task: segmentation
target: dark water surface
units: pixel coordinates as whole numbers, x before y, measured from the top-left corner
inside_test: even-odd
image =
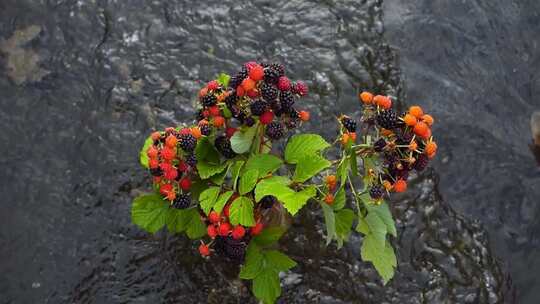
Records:
[[[282,303],[536,303],[540,301],[539,221],[540,175],[527,148],[530,138],[527,127],[531,110],[540,108],[540,68],[540,4],[536,1],[373,1],[46,1],[0,0],[0,136],[3,158],[0,173],[0,303],[254,303],[245,284],[235,279],[235,268],[216,260],[205,261],[196,254],[196,244],[184,238],[143,233],[129,222],[130,202],[135,195],[149,188],[147,174],[138,166],[138,150],[149,131],[192,119],[194,112],[193,99],[200,83],[256,57],[284,61],[294,78],[306,79],[313,93],[303,102],[314,118],[305,128],[333,137],[335,113],[359,111],[355,94],[360,86],[424,105],[438,120],[435,130],[441,152],[432,171],[415,178],[411,190],[394,203],[400,237],[395,241],[399,256],[399,272],[385,288],[372,269],[359,259],[359,237],[355,237],[340,251],[323,246],[320,214],[306,209],[283,242],[283,247],[300,265],[284,275]]]

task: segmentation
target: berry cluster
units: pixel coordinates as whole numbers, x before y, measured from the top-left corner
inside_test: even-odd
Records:
[[[369,193],[372,198],[377,200],[382,198],[384,194],[391,191],[400,192],[406,191],[408,175],[411,170],[421,171],[425,169],[429,161],[436,154],[437,146],[432,137],[431,127],[434,122],[433,117],[424,113],[420,106],[411,106],[407,112],[399,116],[392,108],[392,102],[389,96],[375,95],[369,92],[363,92],[358,96],[364,105],[363,121],[368,125],[367,131],[375,135],[371,149],[380,156],[382,164],[378,172],[370,172],[372,183]]]
[[[194,150],[201,131],[197,128],[183,128],[179,130],[174,128],[168,128],[164,131],[151,133],[152,143],[146,151],[148,158],[148,166],[153,178],[154,183],[163,197],[170,202],[171,208],[184,209],[190,206],[191,202],[191,197],[189,193],[192,179],[195,173],[196,158],[194,154]]]

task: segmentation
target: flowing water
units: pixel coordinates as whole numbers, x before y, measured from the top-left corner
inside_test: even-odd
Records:
[[[194,116],[194,96],[200,85],[221,71],[232,71],[245,61],[261,58],[284,62],[293,78],[307,80],[312,94],[302,102],[312,113],[312,121],[303,128],[333,137],[335,114],[360,112],[355,95],[361,87],[390,94],[400,102],[419,102],[436,117],[440,153],[431,171],[413,179],[411,190],[392,203],[400,237],[395,240],[400,266],[394,279],[384,288],[371,267],[359,260],[359,237],[353,237],[341,251],[323,245],[320,213],[306,209],[281,244],[300,265],[283,276],[283,303],[539,303],[537,271],[540,267],[538,212],[540,174],[526,145],[530,142],[529,115],[540,106],[539,53],[540,5],[536,0],[478,1],[295,1],[279,0],[231,1],[139,1],[0,0],[0,119],[2,151],[0,226],[0,303],[255,303],[244,282],[236,280],[236,268],[216,260],[205,261],[196,254],[196,244],[182,237],[144,234],[129,221],[131,198],[149,188],[147,173],[138,166],[138,151],[149,131],[189,120]]]

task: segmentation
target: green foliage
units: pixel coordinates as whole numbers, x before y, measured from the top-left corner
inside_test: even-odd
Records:
[[[252,240],[254,243],[260,246],[267,246],[272,245],[278,241],[282,236],[285,232],[285,230],[283,227],[275,226],[273,227],[269,227],[263,230],[262,233],[254,237]]]
[[[221,213],[221,212],[228,201],[232,196],[234,193],[234,191],[228,191],[226,192],[221,194],[215,203],[213,207],[213,208],[216,212]]]
[[[318,173],[324,169],[328,168],[332,164],[328,160],[316,154],[311,155],[305,155],[298,161],[294,175],[293,180],[297,182],[304,182],[311,178]]]
[[[379,274],[382,278],[385,284],[393,277],[394,273],[394,269],[397,265],[397,260],[392,247],[390,243],[386,242],[381,245],[378,239],[375,238],[373,234],[367,234],[364,238],[361,248],[361,256],[364,261],[368,261],[372,263]]]
[[[201,193],[199,197],[199,203],[201,208],[205,213],[207,215],[209,214],[217,200],[220,191],[220,187],[210,187]]]
[[[230,208],[230,217],[229,217],[231,224],[236,225],[240,224],[247,227],[255,226],[255,221],[254,217],[253,208],[254,205],[252,200],[244,196],[240,196],[233,201]]]
[[[165,225],[168,216],[169,204],[165,201],[157,194],[144,194],[135,198],[132,205],[131,214],[133,223],[134,223],[141,228],[151,233],[155,233]]]
[[[240,179],[240,183],[238,189],[240,195],[243,195],[251,191],[255,186],[257,184],[259,173],[257,169],[250,169],[246,171],[243,174]]]
[[[326,245],[329,245],[336,236],[335,215],[333,209],[325,203],[321,201],[321,206],[322,208],[325,221],[326,233]]]
[[[336,212],[335,211],[336,231],[336,236],[338,243],[338,247],[341,247],[344,241],[347,241],[351,232],[351,228],[356,217],[355,213],[350,209],[342,209]]]
[[[346,201],[345,189],[342,187],[335,193],[334,203],[331,207],[335,210],[339,210],[345,207]]]
[[[316,195],[316,188],[313,186],[309,186],[301,191],[296,192],[287,185],[291,182],[286,178],[279,176],[274,176],[270,178],[265,179],[258,183],[255,189],[255,198],[257,202],[267,195],[273,195],[281,202],[290,214],[294,215],[306,204],[308,200]]]
[[[140,158],[140,163],[143,167],[148,168],[148,164],[149,160],[147,153],[148,148],[153,144],[153,141],[151,137],[148,137],[145,141],[143,146],[139,154]]]
[[[231,142],[231,146],[233,151],[239,154],[245,153],[249,151],[254,139],[256,133],[258,129],[258,124],[256,124],[251,127],[244,128],[234,133],[230,140]]]
[[[233,185],[233,189],[236,189],[237,185],[237,182],[240,175],[240,173],[245,163],[246,162],[242,161],[238,160],[239,161],[235,161],[233,165],[231,170],[232,174],[231,181]]]
[[[227,87],[230,80],[231,76],[225,73],[220,73],[217,78],[217,82],[224,87]]]
[[[188,216],[188,212],[185,211],[187,210],[179,209],[170,209],[167,216],[166,223],[168,231],[172,233],[180,233],[186,230],[190,219]]]
[[[295,164],[301,161],[306,155],[309,156],[317,154],[320,151],[330,147],[330,144],[323,139],[320,135],[314,134],[299,134],[291,137],[286,147],[285,152],[285,158],[286,162],[291,164]]]
[[[202,138],[197,144],[195,151],[195,154],[197,158],[197,167],[198,173],[201,179],[207,179],[226,170],[229,164],[228,162],[221,163],[218,153],[208,138]]]
[[[187,221],[186,228],[187,226],[186,232],[187,236],[191,239],[199,239],[205,235],[207,231],[206,228],[207,228],[205,224],[202,220],[200,216],[199,211],[195,208],[185,209],[185,214]]]
[[[255,154],[249,158],[244,169],[246,172],[254,169],[258,170],[259,174],[259,179],[277,170],[283,163],[283,162],[280,158],[270,154]]]

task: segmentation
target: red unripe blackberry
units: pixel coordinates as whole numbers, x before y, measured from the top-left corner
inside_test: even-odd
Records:
[[[186,194],[182,193],[184,194],[179,194],[174,201],[172,205],[173,208],[180,209],[185,209],[189,207],[191,203],[191,198],[189,194]]]
[[[254,80],[250,78],[247,78],[242,81],[241,85],[245,92],[247,92],[253,89],[254,89],[256,84]]]
[[[167,136],[167,137],[165,141],[166,146],[170,148],[175,148],[178,141],[175,135],[170,134],[172,135]]]
[[[215,223],[219,223],[220,219],[220,214],[215,211],[211,211],[208,216],[208,220],[212,223],[217,224]]]
[[[218,232],[216,228],[213,224],[212,224],[207,227],[207,233],[210,238],[214,239],[218,234]]]
[[[207,85],[207,88],[210,90],[217,90],[219,87],[219,83],[215,80],[210,81]]]
[[[161,162],[159,166],[162,171],[172,170],[173,168],[172,164],[169,162]]]
[[[243,226],[239,225],[232,230],[232,235],[233,239],[238,240],[242,239],[244,237],[245,233],[245,229]]]
[[[224,117],[220,116],[215,116],[217,117],[214,117],[213,123],[215,127],[220,128],[220,127],[224,126],[225,122],[225,121]]]
[[[290,81],[286,76],[283,76],[278,79],[278,83],[277,85],[279,90],[283,91],[287,91],[290,90],[291,86],[291,82]]]
[[[258,81],[263,79],[264,77],[264,69],[261,65],[255,64],[249,69],[248,67],[249,73],[248,72],[249,78],[253,79],[254,81]]]
[[[264,226],[261,222],[257,222],[255,226],[250,229],[250,234],[253,236],[255,236],[261,233],[264,227]]]
[[[230,214],[230,204],[226,204],[224,208],[223,209],[223,213],[226,218],[229,218]],[[230,202],[234,201],[238,196],[235,192],[229,201]]]
[[[265,134],[271,139],[275,140],[279,139],[284,136],[285,132],[283,126],[280,122],[272,122],[266,126],[266,129]]]
[[[227,236],[231,230],[231,225],[228,223],[221,223],[218,229],[219,235],[223,236]]]
[[[270,124],[272,121],[274,117],[274,113],[271,111],[267,111],[262,114],[261,114],[259,119],[260,119],[261,124],[266,125]]]
[[[303,96],[307,95],[308,91],[308,87],[307,86],[304,82],[300,81],[297,81],[292,87],[292,89],[293,93]]]
[[[173,167],[172,169],[163,172],[163,174],[164,178],[169,180],[172,181],[176,179],[178,175],[178,171]]]
[[[161,185],[159,190],[162,195],[166,195],[170,192],[173,191],[173,185],[171,184],[164,184],[162,185]]]
[[[161,157],[165,160],[170,161],[175,158],[176,154],[175,150],[171,148],[167,147],[166,147],[162,149],[161,153]]]
[[[158,158],[157,157],[159,152],[156,146],[150,146],[147,151],[147,156],[152,159]]]
[[[253,89],[249,91],[247,91],[247,96],[251,98],[255,98],[259,96],[260,95],[258,90],[257,89]]]
[[[188,170],[188,166],[187,165],[184,161],[180,161],[178,164],[178,169],[180,172],[184,172]]]
[[[191,187],[191,182],[189,178],[185,177],[181,179],[179,183],[180,188],[185,191],[189,190]]]
[[[199,247],[199,253],[203,256],[209,256],[210,254],[210,250],[208,246],[204,244],[201,244]]]
[[[161,133],[156,131],[157,132],[153,132],[151,135],[152,140],[154,141],[158,141],[161,137]]]
[[[150,169],[157,169],[159,166],[159,162],[157,158],[150,158],[148,164]]]
[[[301,120],[305,122],[308,121],[309,121],[310,117],[310,113],[306,111],[300,111],[299,114]]]
[[[212,106],[208,109],[211,116],[219,116],[221,114],[220,111],[219,107],[217,105],[213,105],[215,106]]]

